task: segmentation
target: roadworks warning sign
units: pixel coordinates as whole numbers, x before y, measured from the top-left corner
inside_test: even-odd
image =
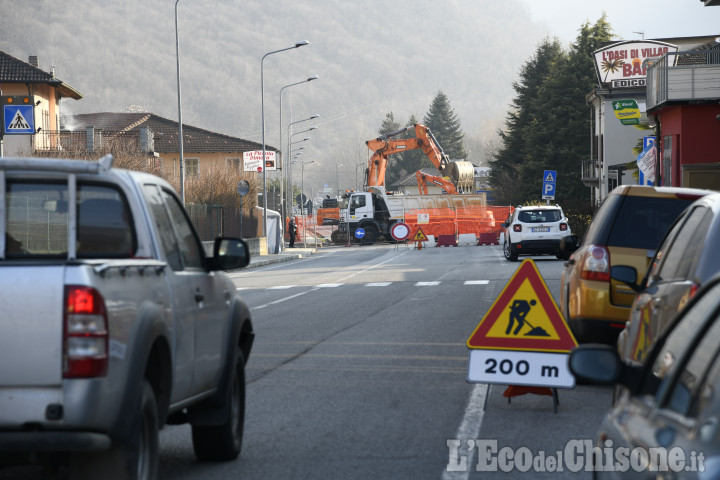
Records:
[[[568,352],[578,345],[563,318],[536,266],[532,260],[526,259],[520,266],[478,325],[467,341],[468,348],[550,352]]]
[[[567,365],[568,352],[578,345],[564,320],[534,262],[529,260],[524,260],[466,342],[469,349],[468,382],[571,388],[575,385],[575,380]]]

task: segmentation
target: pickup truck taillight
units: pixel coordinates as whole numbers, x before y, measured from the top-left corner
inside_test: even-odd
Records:
[[[604,246],[596,245],[590,245],[584,255],[581,261],[581,279],[590,280],[610,282],[610,257],[609,252]]]
[[[92,287],[82,286],[66,286],[65,291],[63,354],[63,378],[84,378],[104,376],[107,372],[108,360],[108,341],[107,318],[104,300],[98,291]]]

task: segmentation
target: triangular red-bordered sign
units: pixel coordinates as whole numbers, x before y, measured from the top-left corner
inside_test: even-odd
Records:
[[[469,349],[515,350],[549,352],[568,352],[577,346],[577,342],[565,322],[546,285],[533,261],[527,258],[521,264],[466,342]]]
[[[418,228],[412,240],[415,241],[428,241],[428,240],[427,236],[423,232],[421,227],[418,227]]]

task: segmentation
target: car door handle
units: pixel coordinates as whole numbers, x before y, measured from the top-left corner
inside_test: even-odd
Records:
[[[199,289],[197,289],[194,295],[194,297],[197,303],[203,302],[204,300],[204,296]]]

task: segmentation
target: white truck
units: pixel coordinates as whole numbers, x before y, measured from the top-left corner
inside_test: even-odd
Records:
[[[250,353],[254,336],[249,310],[224,271],[240,268],[249,264],[248,246],[241,239],[217,238],[212,257],[208,257],[177,195],[166,181],[152,175],[112,168],[112,157],[106,156],[96,162],[64,159],[0,158],[0,463],[39,462],[59,473],[69,471],[71,478],[153,479],[158,465],[158,430],[166,424],[190,423],[195,456],[205,460],[229,460],[238,457],[242,442],[245,396],[245,365]]]
[[[391,230],[396,223],[405,221],[406,214],[421,211],[429,212],[433,209],[448,208],[453,210],[464,207],[486,207],[486,194],[450,194],[428,195],[388,195],[383,186],[368,186],[366,192],[350,192],[339,212],[340,217],[338,229],[333,232],[331,239],[333,243],[345,243],[348,239],[348,231],[353,239],[357,229],[361,227],[364,231],[362,242],[372,244],[382,235],[387,241],[393,241]]]

